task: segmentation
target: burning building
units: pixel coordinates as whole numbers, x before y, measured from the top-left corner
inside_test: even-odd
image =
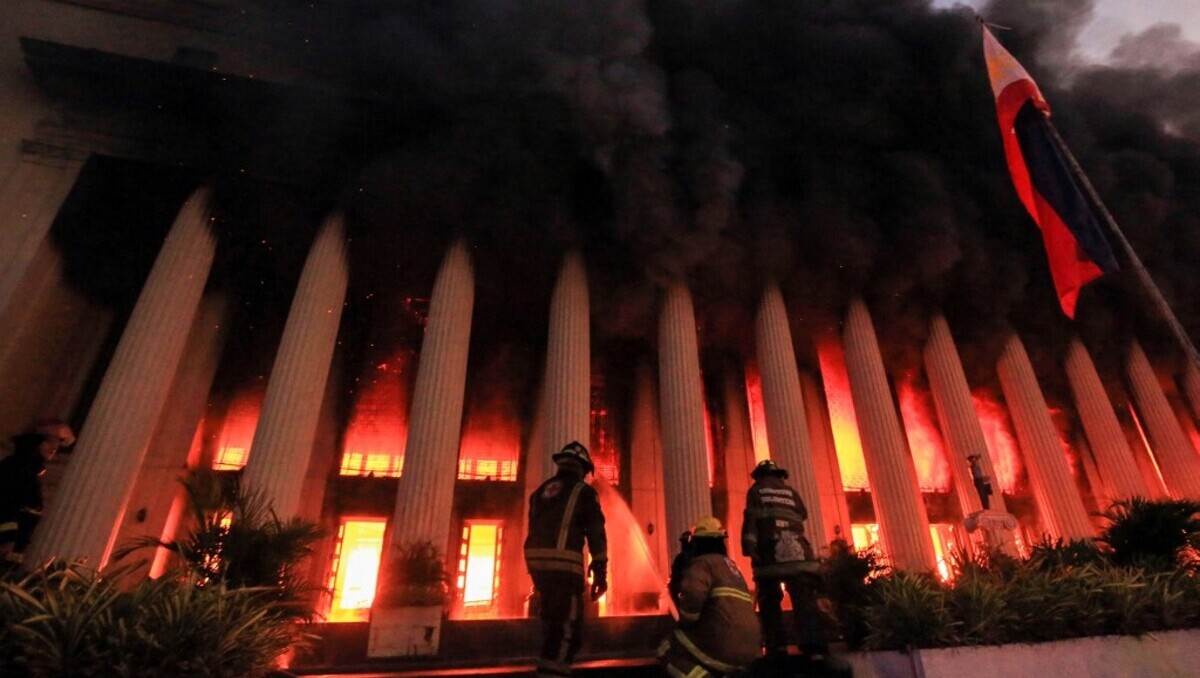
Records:
[[[31,557],[81,557],[103,566],[119,544],[138,535],[173,536],[183,513],[175,478],[200,468],[238,476],[284,516],[308,516],[330,529],[313,570],[330,587],[329,622],[367,620],[386,544],[434,543],[453,575],[454,619],[524,617],[528,584],[521,555],[527,494],[551,471],[550,454],[572,439],[590,444],[619,566],[601,614],[655,613],[676,537],[700,515],[717,514],[738,530],[750,467],[769,456],[788,469],[808,504],[814,541],[877,545],[900,568],[943,571],[953,550],[973,548],[962,519],[981,509],[966,457],[978,453],[996,488],[991,507],[1015,515],[1014,549],[1043,538],[1092,537],[1092,513],[1111,500],[1138,495],[1200,498],[1200,374],[1163,344],[1161,331],[1120,277],[1098,283],[1081,299],[1079,326],[1058,317],[1034,230],[1010,196],[970,16],[907,2],[838,9],[793,3],[555,3],[489,13],[477,3],[331,8],[270,3],[10,0],[0,11],[6,100],[0,104],[0,258],[0,430],[11,435],[38,417],[61,416],[81,431],[75,450],[56,459]],[[1136,71],[1114,66],[1081,73],[1062,96],[1078,107],[1076,130],[1119,213],[1140,216],[1134,241],[1156,242],[1150,257],[1194,331],[1199,285],[1178,263],[1195,254],[1200,197],[1195,121],[1182,106],[1160,120],[1121,118],[1123,100],[1101,81]],[[1184,76],[1141,67],[1167,93]]]

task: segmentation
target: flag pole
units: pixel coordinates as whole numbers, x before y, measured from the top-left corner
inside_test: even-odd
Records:
[[[1042,118],[1051,137],[1067,163],[1069,168],[1093,205],[1117,240],[1133,267],[1136,276],[1161,316],[1165,320],[1183,352],[1195,367],[1200,367],[1200,354],[1138,256],[1070,150],[1065,143],[1048,115],[1043,114]]]

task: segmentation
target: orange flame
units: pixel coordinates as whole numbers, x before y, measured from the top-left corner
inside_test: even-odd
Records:
[[[837,456],[844,488],[848,490],[868,490],[870,486],[852,399],[842,346],[835,337],[819,343],[817,353],[824,384]]]
[[[762,388],[761,376],[755,365],[748,365],[745,370],[746,390],[748,404],[755,461],[757,463],[770,458],[770,453]]]
[[[918,478],[918,485],[922,491],[947,491],[951,484],[951,473],[941,435],[933,418],[928,393],[917,389],[913,383],[913,374],[905,374],[898,385],[898,397],[901,414]]]
[[[406,373],[412,353],[400,352],[388,361],[381,363],[359,383],[361,389],[345,434],[340,475],[368,475],[398,477],[402,472],[407,433],[407,420]]]
[[[225,415],[213,461],[213,470],[237,470],[243,468],[247,462],[261,410],[265,391],[261,388],[255,387],[241,392],[234,396]]]
[[[991,394],[984,391],[975,391],[973,395],[974,404],[984,435],[998,484],[1002,492],[1010,494],[1015,492],[1022,469],[1022,464],[1018,446],[1014,437],[1006,410]]]
[[[462,440],[459,458],[458,478],[464,480],[491,480],[515,482],[517,478],[517,469],[520,446],[520,433],[517,423],[499,411],[470,415]]]

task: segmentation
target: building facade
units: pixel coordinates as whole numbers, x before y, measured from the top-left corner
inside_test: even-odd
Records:
[[[1194,415],[1200,375],[1168,375],[1133,344],[1123,374],[1103,381],[1084,344],[1074,341],[1061,367],[1075,412],[1051,411],[1020,336],[1008,336],[992,370],[997,388],[968,382],[949,322],[934,314],[916,368],[896,371],[885,362],[868,303],[852,300],[831,320],[802,319],[784,289],[767,281],[740,303],[738,332],[717,326],[713,287],[674,279],[626,297],[628,266],[604,239],[556,239],[548,228],[501,241],[484,230],[456,228],[457,204],[435,215],[407,192],[436,189],[437,173],[400,151],[437,126],[437,105],[348,85],[305,50],[305,14],[295,7],[283,16],[236,3],[167,3],[150,0],[8,0],[0,10],[0,318],[0,432],[7,436],[48,415],[70,421],[81,434],[74,450],[57,458],[47,477],[47,508],[30,557],[82,558],[103,567],[120,544],[136,536],[174,536],[185,513],[177,478],[203,469],[238,476],[284,516],[307,516],[330,529],[312,572],[333,591],[326,612],[331,622],[366,620],[385,544],[435,543],[453,574],[456,618],[524,617],[529,584],[521,557],[527,494],[552,471],[551,453],[575,439],[591,448],[617,566],[602,614],[655,613],[677,535],[699,515],[716,514],[738,531],[750,468],[769,456],[785,467],[809,506],[813,541],[877,545],[897,567],[944,573],[953,550],[973,547],[962,520],[982,508],[966,457],[978,453],[996,489],[991,508],[1016,515],[1015,549],[1042,538],[1087,538],[1097,529],[1090,515],[1111,500],[1137,495],[1200,498]]]

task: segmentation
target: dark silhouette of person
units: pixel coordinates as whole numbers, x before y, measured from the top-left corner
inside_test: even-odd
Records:
[[[524,547],[525,561],[539,599],[543,633],[543,649],[537,665],[537,676],[569,676],[571,663],[581,644],[583,597],[585,578],[583,551],[585,540],[591,555],[591,601],[597,601],[607,589],[607,563],[605,521],[596,490],[584,481],[586,474],[594,470],[587,448],[573,441],[551,457],[557,464],[557,473],[537,488],[530,497],[529,532]]]
[[[22,563],[25,550],[40,519],[43,507],[42,489],[40,476],[45,472],[46,464],[61,448],[74,444],[74,434],[67,425],[55,420],[46,420],[27,431],[12,437],[13,453],[0,461],[0,551],[8,562]]]

